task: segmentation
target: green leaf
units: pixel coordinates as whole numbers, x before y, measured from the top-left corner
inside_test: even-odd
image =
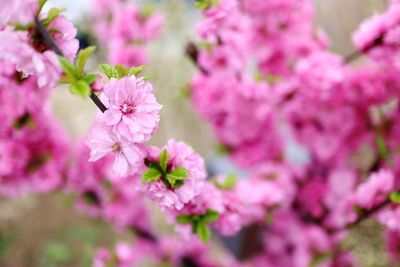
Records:
[[[118,78],[118,73],[116,67],[112,65],[108,64],[101,64],[100,67],[100,69],[109,79],[114,78]]]
[[[38,0],[39,4],[40,7],[44,5],[47,1],[48,0]]]
[[[193,219],[191,215],[180,215],[176,217],[176,222],[180,223],[181,224],[191,224],[193,221]]]
[[[213,222],[217,221],[219,217],[219,213],[217,211],[209,209],[206,214],[201,217],[202,221],[209,222]]]
[[[145,5],[147,6],[143,6],[140,11],[140,15],[142,19],[146,19],[150,17],[154,12],[154,8],[150,5]]]
[[[175,180],[173,187],[176,188],[177,188],[181,187],[184,183],[182,180]]]
[[[13,23],[14,29],[14,30],[19,31],[26,31],[30,29],[31,27],[32,29],[33,23],[25,24],[15,23],[14,25]]]
[[[56,8],[51,8],[48,13],[48,14],[47,18],[42,21],[45,26],[47,26],[51,24],[54,20],[56,18],[64,11],[64,9]]]
[[[98,76],[95,74],[88,74],[84,76],[79,80],[81,80],[85,82],[89,85],[90,85],[97,80]]]
[[[36,15],[39,15],[44,5],[46,4],[47,0],[38,0],[38,4],[39,4],[38,8],[36,12]]]
[[[379,155],[384,159],[388,157],[389,153],[389,151],[385,141],[385,139],[382,133],[378,132],[376,139]]]
[[[57,81],[62,84],[67,84],[75,82],[77,80],[73,77],[69,76],[63,76]]]
[[[149,169],[145,171],[142,175],[142,181],[143,183],[147,183],[155,181],[159,179],[162,174],[159,169],[155,168],[149,168]]]
[[[224,182],[224,189],[233,189],[235,187],[236,183],[236,179],[235,175],[231,174],[228,174],[225,181]]]
[[[219,4],[219,0],[197,0],[196,4],[195,2],[195,7],[199,9],[204,10],[209,8],[213,6],[215,6]]]
[[[394,203],[400,203],[400,193],[398,192],[391,192],[390,195],[390,200]]]
[[[129,69],[128,76],[136,76],[141,72],[144,70],[145,66],[143,65],[136,67],[131,67],[133,68]]]
[[[228,174],[225,178],[225,179],[222,183],[217,181],[217,179],[216,178],[212,179],[212,183],[218,187],[220,189],[226,190],[230,190],[234,188],[236,184],[236,178],[234,174]]]
[[[129,69],[126,67],[122,65],[116,65],[115,68],[117,72],[118,76],[118,78],[120,78],[124,77],[128,75]]]
[[[182,167],[177,167],[179,168],[176,168],[169,173],[168,172],[167,176],[169,179],[178,180],[183,180],[187,178],[188,178],[189,175],[187,170],[186,169]]]
[[[200,239],[205,242],[208,242],[211,237],[212,233],[207,224],[203,223],[198,223],[196,231],[197,234]]]
[[[91,92],[91,88],[90,87],[85,81],[80,80],[75,82],[74,81],[71,85],[70,83],[69,89],[71,93],[78,95],[82,97],[86,97],[90,96]]]
[[[73,65],[64,57],[59,57],[62,69],[66,75],[66,76],[73,77],[77,77],[77,74],[74,65]]]
[[[56,263],[65,263],[71,260],[72,258],[72,254],[68,247],[63,244],[59,242],[51,242],[47,245],[46,250],[46,256],[51,260]]]
[[[81,49],[78,53],[75,64],[77,72],[82,75],[83,75],[84,68],[89,57],[96,51],[96,47],[94,46],[90,46],[84,49]]]
[[[159,157],[160,165],[161,169],[165,172],[167,171],[168,162],[169,158],[169,154],[168,154],[167,150],[164,149],[160,155]]]

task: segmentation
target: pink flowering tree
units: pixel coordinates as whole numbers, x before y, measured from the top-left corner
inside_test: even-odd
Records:
[[[327,36],[313,25],[313,6],[310,0],[261,1],[257,0],[198,0],[195,4],[204,15],[195,27],[196,39],[187,45],[186,53],[198,69],[190,80],[190,97],[197,112],[209,125],[229,157],[246,174],[239,177],[226,173],[208,174],[204,159],[185,143],[171,139],[162,148],[148,144],[158,127],[162,106],[156,99],[152,82],[143,73],[145,63],[151,64],[144,43],[154,40],[160,33],[163,21],[161,15],[127,1],[96,0],[93,10],[94,31],[101,49],[106,52],[107,63],[101,64],[92,72],[88,71],[87,62],[96,49],[93,45],[79,50],[76,27],[62,15],[63,10],[55,8],[43,13],[44,0],[13,0],[0,3],[0,144],[0,194],[5,197],[17,197],[29,192],[44,193],[59,191],[74,195],[77,209],[89,216],[99,218],[113,225],[116,231],[129,230],[136,234],[136,240],[119,242],[113,248],[99,248],[93,259],[93,267],[170,266],[215,266],[342,267],[359,266],[357,258],[343,245],[351,230],[367,220],[377,220],[386,234],[386,246],[391,264],[400,262],[400,182],[397,176],[400,172],[400,130],[396,122],[399,117],[400,67],[400,4],[392,0],[387,10],[362,23],[352,37],[357,51],[346,57],[331,53]],[[58,84],[66,84],[71,93],[91,101],[99,108],[84,143],[73,144],[52,116],[48,97]],[[151,222],[147,201],[158,207],[167,223],[173,225],[176,235],[160,234]],[[225,251],[214,257],[213,241],[225,236],[235,236],[241,242],[240,251],[234,254]],[[292,145],[302,146],[300,163],[293,159]],[[362,56],[366,59],[359,64],[351,64]]]

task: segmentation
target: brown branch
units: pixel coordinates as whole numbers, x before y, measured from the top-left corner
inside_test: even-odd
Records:
[[[382,209],[387,206],[391,203],[390,199],[386,199],[386,200],[369,210],[364,213],[355,221],[347,225],[346,224],[346,228],[351,228],[358,225],[359,224],[365,220],[369,218],[376,213]]]

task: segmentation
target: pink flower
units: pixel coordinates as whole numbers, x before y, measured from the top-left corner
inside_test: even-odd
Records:
[[[15,65],[16,70],[21,72],[26,76],[33,76],[37,78],[37,83],[40,88],[48,86],[53,86],[60,76],[61,72],[58,58],[54,52],[48,50],[42,53],[38,52],[30,45],[27,32],[14,32],[9,28],[0,31],[0,38],[3,42],[0,42],[0,59]]]
[[[386,30],[385,17],[381,14],[377,14],[367,20],[360,25],[358,29],[353,35],[353,41],[357,48],[362,51],[369,49],[373,46],[378,43],[383,36]]]
[[[174,140],[170,140],[161,150],[154,147],[149,149],[147,160],[157,162],[159,161],[159,156],[162,150],[166,150],[169,155],[169,159],[168,163],[170,169],[172,170],[179,167],[185,168],[189,174],[187,178],[183,180],[183,185],[176,188],[168,188],[161,179],[140,185],[140,189],[147,195],[161,206],[162,209],[182,210],[185,204],[192,200],[196,196],[199,194],[206,177],[206,172],[204,162],[204,160],[183,142],[177,142]]]
[[[119,38],[115,38],[109,42],[109,47],[108,45],[109,52],[108,56],[110,63],[115,65],[120,64],[128,67],[132,67],[141,65],[145,64],[148,60],[148,54],[145,48],[137,45],[128,44],[123,40]]]
[[[223,211],[220,215],[217,222],[214,223],[214,227],[223,235],[227,235],[228,236],[236,234],[242,227],[244,223],[244,211],[245,207],[243,204],[234,193],[227,191],[226,192],[222,192],[222,196],[224,207]]]
[[[57,188],[62,184],[62,180],[65,175],[67,162],[69,155],[69,143],[67,138],[62,130],[49,114],[39,110],[36,114],[29,114],[29,122],[15,128],[5,137],[0,136],[0,194],[11,197],[20,195],[29,192],[48,192]]]
[[[34,16],[38,8],[38,0],[11,0],[9,1],[0,1],[0,24],[15,23],[27,24],[33,21]]]
[[[127,140],[134,142],[141,142],[148,141],[155,130],[158,126],[159,120],[159,113],[162,106],[158,104],[152,90],[152,86],[149,82],[145,81],[141,78],[131,77],[130,76],[117,80],[112,78],[109,83],[104,86],[104,93],[109,100],[108,109],[104,114],[104,123],[108,126],[113,127],[117,135],[122,137]]]
[[[54,19],[48,27],[48,31],[49,30],[55,42],[61,50],[67,59],[71,60],[72,62],[79,48],[79,42],[76,38],[77,30],[72,23],[63,16],[59,15],[58,17]]]
[[[123,138],[119,137],[110,130],[99,124],[97,124],[92,128],[86,141],[86,143],[91,150],[89,161],[96,161],[108,154],[112,152],[115,156],[114,162],[112,167],[115,174],[120,177],[123,177],[134,173],[143,159],[144,155],[143,151],[140,145],[130,142]]]
[[[371,174],[366,182],[362,183],[357,189],[355,193],[355,199],[357,204],[361,207],[366,209],[370,209],[379,204],[387,198],[389,191],[393,190],[394,182],[394,177],[392,172],[388,170],[383,169],[378,172]]]

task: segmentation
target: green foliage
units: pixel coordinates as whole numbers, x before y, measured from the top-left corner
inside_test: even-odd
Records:
[[[80,79],[90,85],[97,80],[98,76],[95,74],[88,74],[84,76]]]
[[[164,149],[161,153],[159,157],[159,162],[161,169],[165,172],[167,171],[167,167],[169,158],[169,154],[168,154],[167,150]]]
[[[219,0],[197,0],[195,4],[195,7],[198,9],[203,10],[208,9],[219,4]]]
[[[101,64],[100,66],[100,70],[110,79],[114,78],[116,79],[120,79],[127,76],[136,76],[141,72],[144,70],[144,66],[133,67],[131,68],[130,69],[122,65],[114,65],[116,66],[109,64]]]
[[[100,67],[101,72],[103,72],[109,79],[113,78],[117,78],[118,77],[118,73],[116,69],[113,65],[107,64],[101,64]]]
[[[223,183],[218,182],[215,178],[213,180],[212,178],[212,183],[215,185],[220,189],[227,190],[231,190],[235,187],[236,183],[236,176],[233,174],[228,174],[225,178],[225,179]]]
[[[219,213],[216,211],[209,209],[205,215],[203,215],[203,217],[201,219],[206,222],[213,222],[217,221],[219,217]]]
[[[149,168],[149,169],[145,171],[142,175],[142,181],[143,183],[147,183],[152,182],[157,180],[162,176],[162,172],[157,168]]]
[[[45,256],[47,261],[60,264],[61,263],[65,263],[71,260],[72,260],[72,254],[68,247],[63,244],[60,242],[52,242],[47,245],[45,252]]]
[[[69,89],[72,94],[75,94],[80,96],[84,98],[90,96],[91,92],[91,89],[89,84],[82,80],[72,82],[69,86]]]
[[[54,20],[55,19],[64,11],[64,9],[56,8],[51,8],[49,11],[46,19],[42,20],[42,22],[45,26],[49,26]]]
[[[199,239],[200,239],[205,242],[208,242],[212,235],[212,233],[207,223],[211,223],[217,221],[220,215],[217,211],[209,209],[208,209],[206,213],[202,215],[194,214],[185,215],[181,215],[176,217],[176,222],[182,224],[191,224],[192,226],[192,232],[198,235]]]
[[[60,57],[60,63],[64,74],[59,80],[60,84],[61,83],[69,84],[69,89],[72,94],[78,95],[84,98],[89,97],[92,92],[91,86],[97,79],[97,74],[87,74],[84,72],[84,68],[89,57],[93,54],[96,49],[93,45],[84,49],[80,50],[77,56],[76,60],[75,65],[71,63],[64,57]]]
[[[212,233],[209,227],[203,222],[202,222],[198,224],[196,231],[197,234],[201,241],[208,242],[212,235]]]
[[[69,62],[65,57],[60,57],[60,61],[62,69],[65,74],[65,76],[73,78],[77,78],[77,76],[78,76],[76,71],[74,65]]]
[[[151,162],[148,164],[148,168],[142,175],[142,182],[145,183],[157,181],[160,177],[164,184],[169,188],[178,188],[184,184],[184,180],[189,177],[189,173],[186,169],[182,167],[178,167],[171,170],[170,171],[168,167],[169,155],[167,150],[163,150],[160,154],[159,158],[159,162]]]
[[[399,204],[397,203],[400,203],[400,193],[398,192],[391,192],[390,194],[390,198],[391,202]]]
[[[188,178],[189,175],[186,169],[181,167],[177,167],[179,168],[176,168],[166,175],[169,180],[183,180],[187,178]]]
[[[76,70],[78,74],[83,75],[84,68],[89,57],[96,51],[96,47],[94,46],[90,46],[86,48],[81,50],[78,52],[75,64]]]

